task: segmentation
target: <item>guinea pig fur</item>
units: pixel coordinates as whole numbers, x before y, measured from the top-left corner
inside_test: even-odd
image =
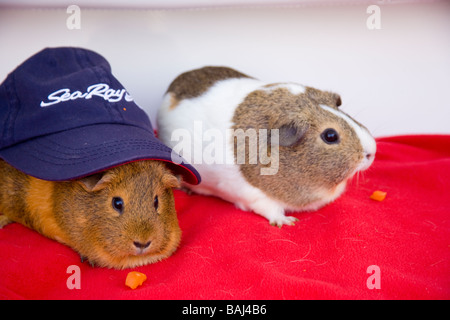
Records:
[[[202,177],[202,184],[185,186],[198,193],[217,196],[234,203],[239,208],[262,215],[273,225],[293,224],[297,219],[291,216],[286,216],[284,211],[307,211],[316,210],[339,197],[345,189],[346,183],[356,172],[367,169],[373,163],[377,144],[366,128],[338,108],[341,104],[341,97],[337,94],[293,83],[266,83],[226,67],[205,67],[181,74],[170,84],[157,117],[159,138],[194,164]],[[216,146],[215,152],[223,153],[223,157],[232,161],[219,163],[208,161],[199,161],[195,156],[200,152],[203,156],[210,146],[211,135],[205,135],[207,131],[221,132],[225,140],[223,150]],[[178,141],[179,131],[191,134],[190,147]],[[257,132],[254,140],[250,136],[239,140],[234,133],[250,131]],[[261,159],[263,151],[272,157],[270,163],[254,160]],[[261,174],[270,166],[276,169],[273,174]],[[272,143],[265,149],[260,149],[263,141]],[[254,146],[258,152],[250,152]],[[246,161],[237,161],[241,156]]]
[[[87,259],[92,265],[120,269],[134,267],[156,262],[169,256],[175,251],[180,241],[181,234],[175,209],[172,188],[179,187],[179,182],[161,162],[148,160],[129,163],[78,180],[59,182],[45,181],[26,175],[0,159],[0,213],[0,228],[11,222],[18,222],[46,236],[69,246],[78,252],[82,258]]]

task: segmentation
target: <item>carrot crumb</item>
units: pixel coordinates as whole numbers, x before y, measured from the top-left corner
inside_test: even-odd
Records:
[[[146,275],[140,272],[134,271],[132,271],[128,273],[126,278],[125,285],[131,288],[131,289],[135,289],[139,286],[143,284],[144,281],[146,281],[147,277]]]
[[[378,201],[383,201],[385,198],[387,194],[387,192],[382,192],[384,191],[375,190],[377,191],[374,191],[370,197],[372,199]]]

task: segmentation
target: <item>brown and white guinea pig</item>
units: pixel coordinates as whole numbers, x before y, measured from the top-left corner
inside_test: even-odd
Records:
[[[129,268],[156,262],[171,255],[177,248],[181,235],[176,213],[172,188],[179,186],[179,182],[161,162],[148,160],[128,163],[94,175],[72,181],[55,182],[36,179],[17,170],[0,159],[0,213],[0,228],[11,222],[18,222],[46,236],[69,246],[78,252],[83,259],[87,259],[93,265],[118,269]]]
[[[202,176],[202,183],[197,186],[185,184],[188,188],[197,193],[217,196],[234,203],[241,209],[257,213],[267,218],[272,225],[293,224],[297,219],[291,216],[285,216],[285,211],[306,211],[316,210],[336,199],[344,191],[347,180],[357,172],[366,169],[373,163],[377,145],[367,129],[338,108],[341,104],[341,97],[336,94],[293,83],[265,83],[227,67],[205,67],[181,74],[170,84],[158,114],[158,133],[160,139],[193,163]]]

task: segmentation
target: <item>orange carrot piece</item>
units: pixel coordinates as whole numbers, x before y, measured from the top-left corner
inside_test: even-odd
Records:
[[[128,273],[126,278],[125,285],[131,288],[131,289],[135,289],[139,286],[143,284],[143,283],[147,278],[148,277],[144,274],[140,272],[134,271],[132,271]]]
[[[382,192],[384,191],[375,190],[377,191],[374,191],[370,197],[372,199],[378,201],[383,201],[385,198],[387,194],[387,192]]]

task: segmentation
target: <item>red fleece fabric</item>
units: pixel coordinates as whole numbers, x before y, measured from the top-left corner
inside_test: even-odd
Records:
[[[183,234],[180,247],[170,258],[154,264],[132,269],[145,273],[148,280],[134,291],[124,285],[126,276],[131,269],[117,270],[93,267],[80,261],[78,254],[69,248],[16,223],[5,226],[0,232],[0,299],[450,299],[450,135],[423,135],[419,136],[396,136],[377,139],[378,148],[376,160],[371,168],[350,182],[346,192],[333,203],[315,212],[292,214],[300,220],[293,226],[273,227],[262,217],[253,213],[240,211],[231,204],[214,197],[187,194],[175,189],[176,205]],[[68,266],[79,266],[80,289],[69,289],[67,283],[72,274]],[[385,201],[378,202],[368,198],[376,189],[388,192]]]

